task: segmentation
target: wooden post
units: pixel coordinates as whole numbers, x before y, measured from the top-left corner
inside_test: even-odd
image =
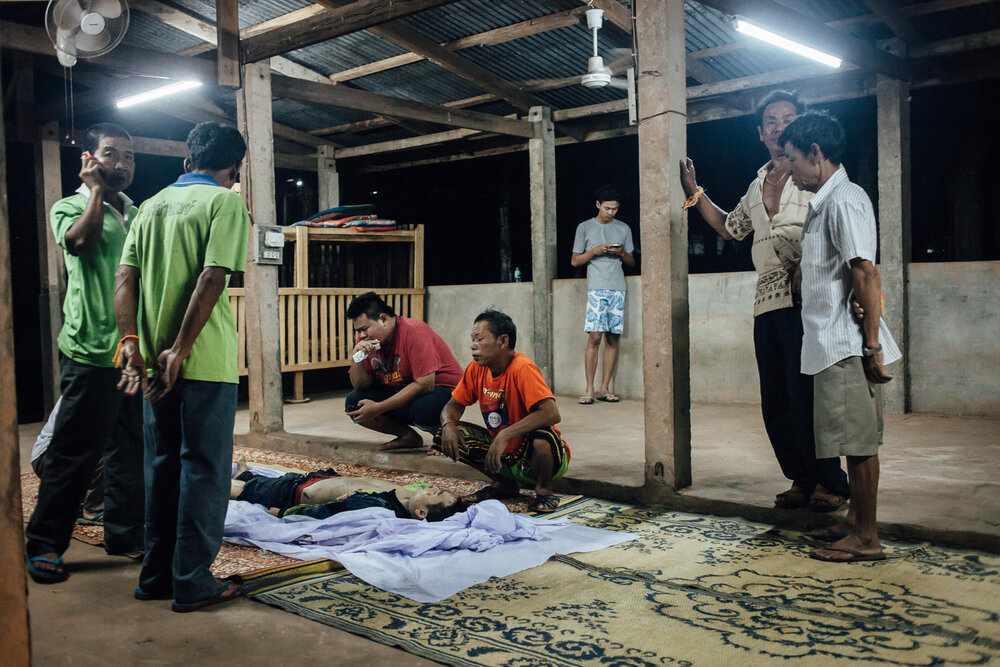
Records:
[[[424,254],[425,232],[424,224],[415,225],[413,243],[411,247],[411,287],[419,291],[412,304],[410,316],[425,321],[424,300],[425,277],[424,272]]]
[[[238,0],[216,0],[217,62],[218,73],[217,77],[218,85],[234,89],[240,87],[240,40],[239,31]]]
[[[531,225],[534,338],[534,359],[548,385],[553,386],[552,311],[552,282],[555,278],[557,265],[556,246],[556,190],[554,128],[550,107],[535,106],[530,109],[528,117],[533,127],[533,137],[528,140]]]
[[[48,213],[62,194],[59,130],[57,121],[41,126],[38,140],[35,144],[35,175],[40,277],[40,299],[39,308],[40,324],[41,364],[44,410],[50,412],[60,392],[59,351],[57,341],[62,322],[62,304],[66,289],[65,269],[62,248],[57,244],[49,223]]]
[[[876,87],[877,111],[878,173],[880,245],[880,274],[885,303],[883,318],[903,352],[903,357],[895,366],[893,373],[895,380],[885,385],[886,411],[901,414],[910,411],[910,375],[908,361],[908,272],[911,258],[910,131],[909,96],[909,83],[879,75]]]
[[[4,664],[27,667],[30,663],[30,643],[22,517],[17,409],[16,393],[12,390],[15,385],[11,264],[10,228],[6,178],[6,151],[4,134],[0,132],[0,327],[4,333],[0,338],[0,384],[8,389],[0,394],[0,610],[0,644],[3,648]],[[0,127],[3,127],[3,108],[0,104]]]
[[[294,287],[304,289],[309,287],[309,227],[295,227],[294,269]],[[298,361],[305,361],[305,356],[302,347],[307,344],[308,337],[305,330],[308,325],[308,314],[303,306],[306,300],[296,295],[296,316]],[[289,399],[288,403],[303,403],[309,401],[304,396],[304,371],[294,371],[293,376],[293,398]]]
[[[334,147],[327,145],[318,146],[317,164],[318,186],[318,206],[321,211],[340,205],[339,175],[336,169],[336,161],[334,157]]]
[[[687,229],[682,208],[685,198],[679,178],[679,160],[686,155],[686,117],[684,11],[684,0],[647,0],[638,4],[636,27],[639,70],[638,88],[640,203],[640,235],[643,252],[642,281],[642,318],[646,499],[655,500],[691,484],[690,439],[690,382]]]
[[[254,263],[250,243],[245,278],[248,381],[251,432],[264,435],[283,430],[283,420],[278,287],[278,266]],[[241,174],[241,192],[252,216],[253,225],[274,225],[276,221],[271,96],[269,60],[243,66],[243,86],[237,93],[237,110],[240,128],[247,142],[248,150]],[[251,229],[251,241],[256,232]]]

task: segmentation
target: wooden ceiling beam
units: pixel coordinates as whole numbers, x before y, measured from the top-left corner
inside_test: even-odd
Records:
[[[275,96],[318,104],[360,110],[381,115],[388,114],[394,117],[406,118],[454,127],[461,127],[526,137],[532,136],[532,126],[529,122],[458,109],[451,109],[435,105],[387,96],[342,86],[333,86],[307,82],[275,74],[272,78],[272,91]]]
[[[924,41],[923,37],[910,20],[902,15],[896,3],[885,0],[863,0],[864,4],[878,17],[880,21],[889,27],[897,37],[907,44],[913,44]]]
[[[551,14],[468,36],[440,44],[442,48],[452,51],[478,46],[495,45],[577,24],[586,7],[580,7]],[[330,80],[336,83],[350,80],[424,60],[423,56],[410,52],[339,72],[330,75]]]
[[[522,111],[526,111],[533,106],[545,106],[545,103],[515,84],[506,80],[483,67],[443,47],[436,42],[398,22],[389,22],[370,27],[368,31],[432,62],[445,70],[505,99]],[[347,0],[318,0],[318,2],[334,11],[346,9],[353,4]]]
[[[725,14],[742,16],[765,28],[787,36],[792,36],[816,48],[823,50],[866,69],[897,79],[907,79],[909,75],[905,60],[874,47],[861,40],[840,32],[771,0],[697,0],[702,4]]]
[[[200,48],[181,51],[178,55],[192,55],[209,51],[217,47],[217,31],[215,26],[156,0],[132,0],[129,6],[169,26],[202,40],[204,44]],[[327,77],[321,73],[282,57],[278,56],[271,59],[271,69],[282,74],[319,82],[327,81]],[[250,28],[240,31],[240,38],[244,39],[251,33]]]
[[[243,40],[241,47],[244,62],[255,62],[337,37],[377,26],[428,9],[452,3],[457,0],[395,0],[388,2],[381,0],[357,0],[345,5],[300,21],[269,30]]]
[[[239,29],[238,0],[216,0],[216,27],[218,82],[219,86],[236,89],[241,87],[241,71],[239,55]]]

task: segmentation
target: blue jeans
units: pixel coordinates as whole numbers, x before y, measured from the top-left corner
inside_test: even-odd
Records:
[[[432,392],[421,396],[408,405],[386,413],[385,416],[400,424],[417,426],[421,430],[433,433],[440,427],[440,413],[451,397],[452,388],[443,386],[436,386]],[[383,401],[394,395],[398,390],[381,385],[373,385],[368,388],[353,390],[347,397],[345,401],[345,411],[350,412],[359,409],[359,402],[364,399]]]
[[[230,492],[237,385],[228,383],[178,380],[171,391],[157,403],[143,402],[145,452],[146,516],[145,557],[139,583],[143,591],[156,595],[172,593],[176,603],[188,603],[202,600],[217,594],[218,584],[210,568],[220,548]]]
[[[800,373],[801,349],[803,331],[800,306],[768,311],[754,318],[754,342],[760,383],[762,415],[767,433],[783,475],[810,494],[817,484],[822,484],[828,491],[844,496],[850,496],[846,474],[841,468],[839,458],[817,459],[813,428],[813,377]]]

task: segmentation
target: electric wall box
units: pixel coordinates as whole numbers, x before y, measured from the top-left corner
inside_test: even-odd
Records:
[[[285,244],[284,234],[280,226],[266,226],[256,225],[255,229],[253,253],[254,261],[260,264],[268,264],[281,265],[283,261],[283,248]]]

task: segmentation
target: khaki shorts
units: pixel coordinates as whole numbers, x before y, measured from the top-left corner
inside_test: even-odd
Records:
[[[842,456],[876,456],[883,439],[882,398],[881,385],[873,385],[868,382],[864,372],[861,357],[853,355],[825,369],[814,376],[814,431],[817,459],[832,458]]]

